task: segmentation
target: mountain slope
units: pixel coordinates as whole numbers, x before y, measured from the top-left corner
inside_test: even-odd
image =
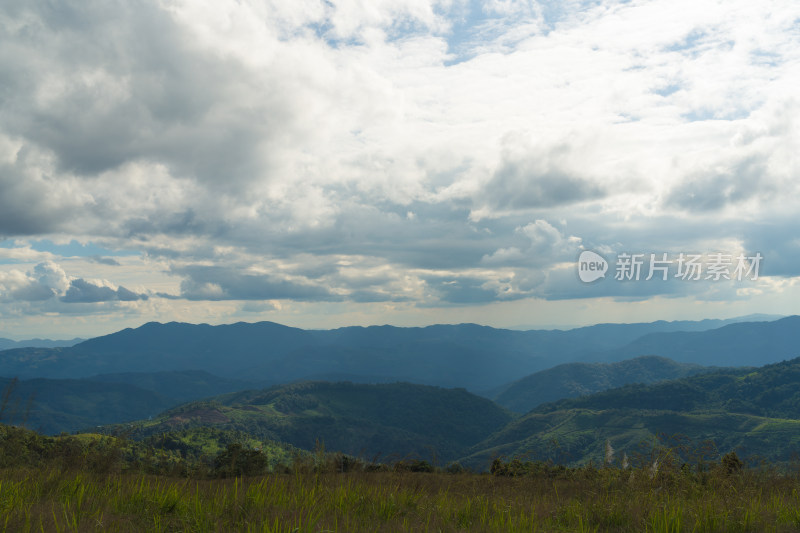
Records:
[[[800,420],[763,417],[722,411],[712,412],[681,412],[661,410],[619,409],[594,410],[586,409],[573,409],[544,413],[529,413],[475,446],[459,460],[463,465],[476,469],[488,469],[493,458],[502,456],[548,461],[568,465],[586,464],[590,460],[597,464],[603,464],[606,442],[611,442],[618,462],[624,454],[639,464],[653,460],[652,451],[654,447],[664,447],[680,461],[702,457],[706,460],[718,461],[720,456],[734,449],[742,459],[761,457],[775,463],[792,461],[800,444]]]
[[[94,382],[111,383],[122,383],[132,385],[148,391],[154,392],[170,400],[173,405],[193,400],[254,388],[263,384],[252,381],[237,380],[219,377],[203,371],[191,370],[186,371],[142,372],[97,375],[86,379]]]
[[[606,439],[620,453],[635,454],[641,442],[655,443],[660,438],[680,437],[696,448],[710,438],[722,453],[734,449],[742,456],[756,454],[773,461],[789,461],[800,445],[800,358],[757,368],[724,369],[680,379],[647,385],[630,385],[579,398],[567,399],[541,406],[514,421],[471,449],[464,461],[472,466],[486,468],[486,461],[499,454],[524,455],[570,463],[580,463],[589,460],[602,461]]]
[[[0,421],[26,426],[46,434],[53,434],[83,430],[100,425],[112,424],[150,417],[183,402],[251,388],[252,382],[229,380],[198,371],[137,373],[94,376],[90,379],[52,379],[36,378],[29,380],[15,380],[0,377],[0,391],[10,394],[0,415]]]
[[[101,383],[85,380],[64,380],[38,379],[15,381],[0,377],[0,389],[9,395],[0,418],[2,422],[25,426],[45,434],[52,434],[82,430],[99,425],[142,419],[157,414],[175,403],[171,400],[157,393],[128,384],[116,383]]]
[[[459,456],[468,448],[504,426],[513,416],[489,400],[473,395],[462,389],[448,389],[403,383],[369,385],[345,383],[306,382],[257,391],[247,391],[220,396],[211,401],[195,402],[171,409],[151,421],[143,421],[135,425],[134,436],[140,438],[168,431],[204,425],[247,432],[258,437],[285,442],[304,449],[312,449],[323,443],[326,449],[365,457],[400,458],[410,456],[447,461]]]
[[[705,367],[684,363],[678,363],[662,357],[650,356],[644,356],[609,364],[597,363],[568,363],[535,373],[510,384],[493,397],[497,403],[515,412],[524,413],[541,404],[578,396],[586,395],[632,383],[646,383],[679,378],[706,371]]]
[[[718,410],[769,417],[792,419],[800,419],[800,358],[764,366],[760,368],[738,368],[721,370],[677,380],[661,382],[649,385],[630,385],[581,398],[567,399],[540,406],[535,410],[540,413],[579,408],[596,409],[607,409],[636,407],[642,409],[652,409],[682,411]]]

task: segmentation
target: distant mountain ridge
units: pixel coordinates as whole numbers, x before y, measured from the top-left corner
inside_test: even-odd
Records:
[[[61,340],[37,339],[39,338],[16,341],[5,338],[0,338],[0,350],[4,350],[18,348],[30,348],[34,347],[43,348],[69,347],[84,341],[86,339],[76,338],[69,340]]]
[[[596,355],[600,361],[617,361],[644,354],[658,355],[680,362],[687,362],[712,366],[760,366],[800,356],[800,316],[795,315],[769,322],[750,322],[729,324],[715,329],[691,332],[653,332],[642,336],[628,344]]]
[[[773,322],[702,321],[698,322],[657,322],[642,324],[603,324],[565,331],[555,330],[514,331],[469,324],[403,328],[391,326],[350,327],[331,330],[304,330],[269,322],[218,325],[153,322],[63,348],[20,348],[0,352],[0,375],[21,377],[81,378],[99,374],[200,370],[225,378],[277,384],[323,376],[352,376],[354,381],[400,381],[481,391],[494,389],[525,376],[566,362],[615,361],[643,355],[661,355],[682,362],[692,362],[691,356],[699,353],[693,343],[711,331],[736,336],[735,331],[769,330],[772,340],[787,339],[783,346],[774,343],[766,358],[794,356],[786,349],[792,342],[800,344],[799,317],[791,317]],[[752,333],[728,343],[715,341],[740,354],[736,358],[707,344],[701,363],[706,365],[757,364],[772,362],[761,356],[764,339]],[[647,339],[669,339],[665,345]],[[729,324],[714,330],[706,330],[720,323]]]

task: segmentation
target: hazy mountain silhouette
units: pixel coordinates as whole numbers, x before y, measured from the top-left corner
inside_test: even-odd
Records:
[[[331,330],[303,330],[268,322],[219,325],[172,323],[150,323],[63,348],[20,348],[0,352],[0,375],[24,377],[75,378],[112,373],[200,370],[226,378],[271,383],[284,383],[316,376],[337,375],[357,376],[357,381],[385,381],[389,378],[411,382],[486,391],[559,364],[577,361],[617,361],[643,355],[661,355],[681,362],[697,362],[708,365],[761,364],[786,356],[800,339],[796,316],[774,322],[734,323],[712,331],[706,328],[735,321],[657,322],[642,324],[603,324],[565,331],[551,330],[514,331],[469,324],[431,326],[422,328],[402,328],[390,326],[350,327]]]
[[[5,338],[0,338],[0,350],[4,350],[18,348],[29,348],[33,347],[46,348],[69,347],[84,341],[86,339],[76,338],[69,340],[61,340],[39,339],[39,338],[16,341]]]

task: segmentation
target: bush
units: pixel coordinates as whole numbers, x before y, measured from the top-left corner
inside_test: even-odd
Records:
[[[260,450],[254,450],[246,449],[241,443],[233,443],[228,445],[226,449],[218,454],[215,460],[215,467],[214,472],[219,477],[250,476],[261,475],[267,472],[268,460]]]
[[[737,473],[742,470],[744,465],[735,452],[731,451],[724,456],[721,460],[721,466],[724,472],[729,475]]]

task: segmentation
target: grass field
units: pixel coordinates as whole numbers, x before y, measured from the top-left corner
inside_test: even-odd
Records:
[[[502,532],[525,531],[735,532],[800,531],[800,477],[744,470],[730,475],[718,469],[702,474],[680,471],[626,470],[606,468],[586,468],[547,474],[515,477],[465,473],[369,472],[331,473],[300,472],[253,477],[221,479],[189,479],[121,472],[102,475],[70,470],[13,468],[0,471],[0,526],[7,531],[281,531],[495,531]]]
[[[493,459],[489,473],[469,473],[455,463],[439,469],[424,461],[411,458],[391,464],[370,462],[318,448],[312,453],[280,448],[282,460],[275,463],[272,450],[242,442],[229,442],[213,456],[181,454],[183,437],[233,439],[242,435],[205,430],[164,436],[147,443],[100,435],[46,437],[25,429],[0,425],[0,530],[18,532],[131,531],[277,531],[281,532],[364,531],[514,531],[725,532],[800,532],[800,469],[795,462],[772,467],[752,461],[743,462],[732,452],[722,456],[702,443],[685,443],[680,439],[666,440],[632,456],[615,454],[610,441],[606,441],[605,466],[594,463],[571,468],[550,462]]]

